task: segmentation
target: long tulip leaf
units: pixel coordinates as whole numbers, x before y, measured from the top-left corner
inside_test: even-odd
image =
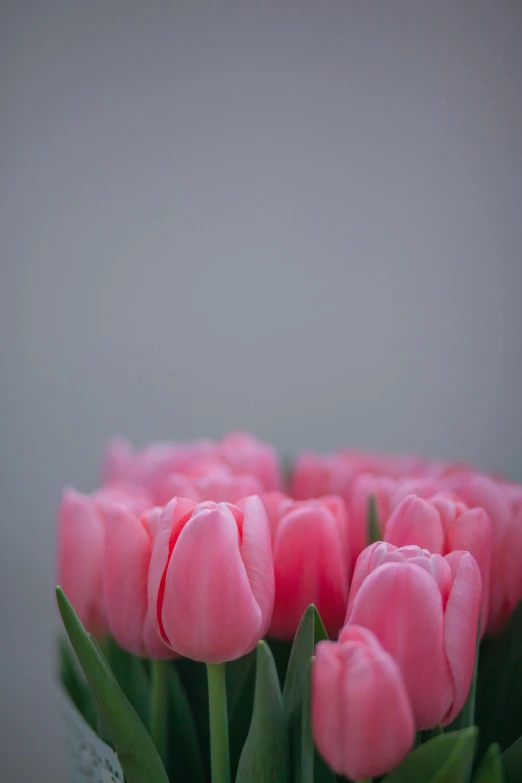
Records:
[[[155,747],[145,727],[117,682],[109,667],[100,654],[92,640],[83,627],[72,606],[59,586],[56,591],[58,604],[64,625],[74,650],[91,689],[105,726],[109,733],[128,783],[168,783],[168,778]]]
[[[239,762],[235,783],[290,783],[290,759],[287,727],[279,681],[273,657],[269,647],[262,640],[257,646],[255,691],[253,712],[249,732]]]

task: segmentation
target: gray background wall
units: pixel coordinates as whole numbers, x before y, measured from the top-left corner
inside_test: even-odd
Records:
[[[217,436],[233,426],[248,427],[289,453],[307,445],[323,449],[349,445],[422,449],[430,455],[472,459],[485,466],[514,469],[522,453],[522,259],[522,6],[520,2],[347,2],[146,3],[3,0],[0,13],[1,472],[1,754],[9,779],[63,781],[53,679],[55,507],[65,481],[89,490],[96,483],[99,452],[110,433],[126,433],[139,443],[158,437]]]

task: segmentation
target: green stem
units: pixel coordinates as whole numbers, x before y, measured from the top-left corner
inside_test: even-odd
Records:
[[[207,664],[208,690],[209,698],[210,734],[212,783],[230,783],[230,768],[226,687],[226,671],[225,664]]]
[[[168,719],[168,665],[165,661],[152,660],[151,665],[152,682],[150,708],[150,734],[162,761],[165,765],[166,761],[167,751]]]

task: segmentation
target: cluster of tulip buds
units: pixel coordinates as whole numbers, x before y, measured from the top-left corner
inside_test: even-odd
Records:
[[[464,465],[429,461],[417,456],[347,451],[326,455],[301,453],[285,476],[275,449],[246,433],[234,432],[217,442],[157,443],[136,451],[124,440],[111,441],[104,456],[101,487],[89,495],[65,488],[58,515],[58,601],[66,629],[81,668],[73,666],[69,650],[63,647],[62,678],[77,706],[117,751],[128,782],[231,783],[293,783],[341,780],[433,781],[522,783],[522,522],[522,486]]]

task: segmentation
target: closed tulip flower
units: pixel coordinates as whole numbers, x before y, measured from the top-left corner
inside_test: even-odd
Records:
[[[395,509],[386,523],[384,539],[398,547],[414,544],[428,550],[433,554],[445,555],[454,550],[467,550],[472,554],[480,569],[482,581],[481,626],[482,634],[486,630],[489,606],[492,536],[490,519],[483,508],[470,508],[462,501],[448,494],[439,492],[428,499],[423,499],[413,495],[407,496]]]
[[[154,541],[149,576],[149,610],[152,623],[166,644],[179,654],[206,663],[220,663],[237,658],[249,652],[266,633],[271,617],[274,599],[274,577],[269,527],[265,510],[258,496],[244,499],[242,509],[227,503],[204,502],[198,505],[187,499],[175,498],[163,510]]]
[[[513,510],[507,485],[489,476],[467,469],[455,470],[444,477],[443,481],[447,489],[455,493],[471,507],[482,507],[487,513],[492,523],[492,557],[490,594],[487,631],[494,634],[501,630],[512,610],[513,606],[507,595],[506,578],[510,579],[507,563],[513,561],[505,554],[511,551],[518,533],[513,526]],[[520,572],[520,560],[514,564],[515,573]]]
[[[256,476],[245,474],[236,475],[226,466],[218,466],[212,468],[202,475],[198,476],[189,476],[179,473],[172,474],[165,482],[163,497],[164,505],[175,496],[189,498],[199,502],[210,500],[216,502],[224,502],[237,503],[240,499],[251,495],[260,494],[264,491],[261,482]]]
[[[400,669],[393,657],[383,649],[375,635],[366,628],[351,624],[344,629],[338,642],[323,641],[317,645],[312,668],[312,724],[314,740],[320,753],[335,772],[355,780],[382,775],[397,766],[413,745],[415,733],[414,717]]]
[[[352,570],[355,566],[358,557],[368,544],[368,516],[369,500],[371,495],[375,497],[378,517],[383,528],[391,510],[391,504],[390,500],[396,489],[396,481],[386,476],[379,476],[369,473],[362,473],[355,477],[346,495],[349,523],[349,528],[351,548]]]
[[[105,526],[105,538],[103,576],[105,611],[110,632],[121,647],[136,656],[158,659],[174,657],[174,653],[162,640],[156,628],[152,626],[148,611],[148,577],[153,541],[161,512],[159,508],[151,509],[140,517],[119,503],[108,501],[101,504]]]
[[[269,493],[265,500],[272,533],[275,586],[275,601],[269,634],[277,638],[290,640],[294,636],[304,611],[311,603],[315,604],[330,636],[336,636],[343,623],[347,603],[350,568],[344,503],[340,498],[332,497],[297,502],[274,493]]]
[[[258,440],[250,433],[239,431],[228,433],[217,445],[216,450],[217,456],[225,462],[236,475],[245,474],[256,477],[261,484],[262,490],[267,491],[279,490],[282,486],[282,475],[280,462],[276,450],[269,444]]]
[[[396,547],[387,543],[378,542],[365,550],[358,560],[350,592],[347,621],[368,628],[374,632],[382,645],[396,660],[400,668],[413,709],[418,729],[428,729],[440,723],[445,725],[451,722],[461,710],[468,693],[474,666],[476,639],[481,598],[481,580],[479,568],[469,552],[454,551],[444,557],[432,554],[416,546]]]
[[[376,476],[383,476],[394,479],[422,475],[425,468],[425,462],[417,454],[384,453],[354,450],[344,450],[339,452],[322,455],[307,451],[298,455],[293,466],[291,488],[292,496],[299,500],[331,494],[340,495],[349,505],[349,495],[353,482],[357,476],[364,473]]]
[[[114,501],[124,505],[136,512],[140,513],[151,505],[149,496],[139,488],[121,484],[116,484],[105,487],[91,495],[80,493],[71,488],[66,488],[63,493],[58,514],[58,582],[64,591],[87,631],[99,639],[107,632],[107,621],[103,596],[103,571],[105,536],[105,522],[101,508],[107,501]]]
[[[331,464],[327,457],[315,453],[310,451],[305,451],[297,455],[292,467],[291,478],[291,487],[290,489],[292,497],[298,500],[307,499],[328,495],[331,490]]]

